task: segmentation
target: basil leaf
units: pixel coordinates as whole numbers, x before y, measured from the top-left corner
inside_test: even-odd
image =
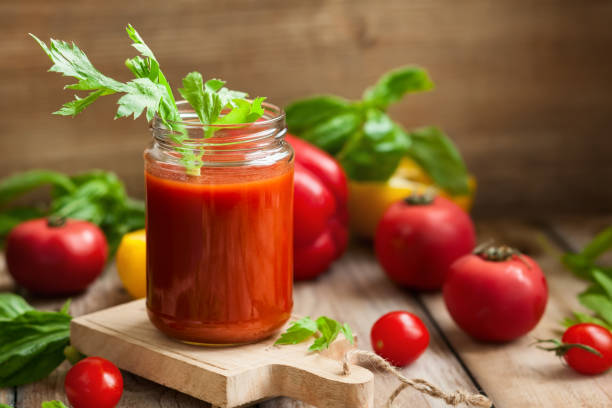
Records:
[[[69,192],[74,190],[74,185],[68,177],[61,173],[47,170],[31,170],[29,171],[20,173],[7,177],[0,182],[0,205],[4,204],[9,201],[27,192],[47,184],[51,184],[57,189]]]
[[[458,151],[451,141],[440,129],[433,127],[425,127],[411,132],[412,145],[407,153],[416,163],[420,165],[436,184],[453,195],[465,194],[469,193],[467,169]]]
[[[296,344],[305,341],[319,331],[320,336],[315,339],[313,343],[309,348],[309,351],[320,351],[328,348],[341,331],[347,340],[354,345],[354,339],[351,328],[346,323],[344,324],[325,316],[321,316],[315,322],[309,316],[292,323],[288,330],[282,334],[275,344]]]
[[[376,84],[365,91],[363,98],[366,103],[378,108],[382,110],[386,110],[390,104],[400,100],[406,93],[411,92],[427,91],[433,89],[434,85],[425,70],[421,68],[412,66],[406,66],[391,71],[383,75]]]
[[[352,344],[354,345],[355,343],[354,337],[352,331],[350,327],[347,323],[343,323],[345,324],[341,327],[341,331],[346,339]]]
[[[321,337],[317,338],[313,344],[309,348],[310,351],[319,351],[328,348],[331,344],[337,337],[340,332],[342,325],[337,321],[329,318],[325,316],[320,316],[316,321],[317,327],[321,334]]]
[[[7,236],[14,227],[23,222],[35,218],[43,217],[44,212],[37,208],[31,207],[13,207],[0,213],[0,243]]]
[[[594,260],[607,251],[612,248],[612,227],[608,227],[608,228],[599,233],[582,251],[581,254],[586,258],[590,260]]]
[[[63,194],[57,191],[52,191],[54,198],[50,211],[54,215],[86,220],[99,225],[106,235],[111,255],[115,251],[122,236],[132,230],[144,228],[145,222],[145,214],[144,203],[139,200],[130,199],[127,195],[123,184],[114,173],[99,170],[95,170],[74,176],[72,180],[77,187],[72,194]]]
[[[20,296],[16,295],[12,293],[0,293],[0,321],[5,320],[11,320],[16,317],[28,311],[35,310]]]
[[[351,111],[346,111],[337,115],[328,118],[315,125],[301,134],[300,137],[309,142],[333,155],[341,151],[346,142],[358,131],[361,125],[361,119],[357,112]]]
[[[286,107],[286,122],[289,132],[301,136],[302,133],[314,127],[332,117],[345,112],[350,109],[350,103],[345,99],[334,96],[321,95],[305,99],[292,103]]]
[[[350,179],[360,181],[385,181],[394,173],[401,159],[408,151],[411,145],[410,137],[385,114],[377,109],[369,109],[366,113],[366,119],[361,129],[353,135],[337,156],[339,161]]]
[[[314,334],[317,330],[317,323],[309,317],[306,317],[294,322],[293,322],[286,332],[282,334],[278,340],[274,343],[275,345],[284,344],[296,344],[306,340]]]
[[[609,277],[600,270],[593,270],[592,276],[594,280],[598,285],[602,292],[606,294],[608,298],[612,299],[612,278]]]
[[[606,321],[608,325],[612,325],[612,300],[604,294],[594,293],[587,291],[580,294],[578,298],[581,304],[595,312],[598,315],[604,320]]]
[[[46,377],[64,360],[63,349],[69,344],[70,324],[71,317],[65,313],[30,310],[10,320],[0,320],[0,387],[16,386],[36,381]]]
[[[41,404],[41,408],[68,408],[66,405],[59,401],[55,400],[51,401],[44,402]]]
[[[573,314],[573,318],[566,318],[562,321],[562,325],[566,327],[570,327],[576,324],[583,323],[591,323],[599,325],[608,329],[612,331],[612,325],[608,324],[603,320],[596,317],[590,316],[584,313],[574,312]]]
[[[581,254],[570,253],[566,253],[560,258],[564,266],[571,271],[578,277],[584,279],[590,279],[590,271],[593,263]]]

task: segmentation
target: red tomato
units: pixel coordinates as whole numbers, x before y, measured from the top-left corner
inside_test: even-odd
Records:
[[[429,343],[429,334],[427,328],[417,316],[411,313],[403,311],[394,311],[384,315],[376,321],[371,330],[371,341],[373,349],[376,353],[396,366],[404,366],[409,364],[416,360],[426,349]]]
[[[65,378],[64,386],[66,394],[70,403],[73,408],[112,408],[117,405],[121,397],[123,390],[123,381],[122,376],[119,370],[114,364],[107,360],[99,357],[88,357],[75,364],[68,372]]]
[[[542,317],[547,303],[548,291],[546,279],[536,262],[526,255],[517,255],[516,251],[506,247],[495,248],[489,247],[484,253],[466,255],[453,263],[443,287],[443,295],[448,311],[459,327],[476,339],[487,341],[509,341],[521,336],[533,329]],[[493,257],[486,254],[498,254]]]
[[[95,225],[86,221],[72,220],[54,222],[46,219],[35,219],[23,223],[15,227],[9,234],[6,244],[6,258],[8,270],[18,284],[35,293],[49,295],[60,295],[78,292],[83,290],[94,280],[99,276],[103,269],[107,258],[108,248],[104,233]]]
[[[432,201],[422,196],[413,196],[390,206],[379,223],[375,237],[375,249],[378,260],[391,280],[403,286],[419,289],[437,289],[441,287],[449,267],[457,258],[471,252],[476,242],[474,227],[470,217],[457,205],[443,197],[435,197]]]
[[[313,279],[327,270],[332,262],[341,256],[345,250],[348,242],[347,181],[343,170],[336,160],[325,152],[305,141],[288,134],[286,138],[295,151],[294,193],[294,278],[298,280]]]
[[[570,327],[566,330],[562,338],[563,344],[579,344],[589,346],[602,354],[600,356],[578,347],[570,347],[563,355],[567,364],[579,373],[590,375],[602,373],[606,371],[612,367],[612,333],[607,329],[599,325],[588,323],[581,323]]]

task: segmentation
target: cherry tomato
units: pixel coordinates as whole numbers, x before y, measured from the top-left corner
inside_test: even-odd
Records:
[[[122,376],[119,370],[114,364],[107,360],[99,357],[88,357],[75,364],[68,372],[65,379],[64,386],[66,394],[70,403],[73,408],[112,408],[117,405],[121,397],[123,390],[123,381]]]
[[[409,364],[416,360],[426,349],[429,343],[429,333],[426,327],[420,319],[414,314],[404,311],[394,311],[384,315],[376,321],[371,330],[371,341],[373,349],[376,353],[396,366],[404,366]]]
[[[543,315],[548,297],[548,291],[546,279],[536,262],[526,255],[518,254],[516,250],[504,246],[499,248],[489,247],[482,253],[463,256],[453,263],[443,287],[443,295],[446,306],[450,314],[459,327],[476,339],[487,341],[510,341],[525,334],[534,328]]]
[[[99,276],[103,269],[107,258],[108,248],[104,233],[95,225],[86,221],[74,220],[35,219],[20,224],[11,231],[6,241],[6,258],[8,270],[18,284],[35,293],[49,295],[63,295],[82,291]]]
[[[582,323],[571,326],[567,329],[562,338],[562,342],[566,344],[580,344],[588,346],[598,351],[602,355],[600,356],[577,347],[570,347],[563,355],[567,364],[579,373],[590,375],[602,373],[606,371],[612,367],[612,333],[607,329],[596,324],[586,323]]]
[[[426,196],[412,196],[390,206],[379,223],[375,237],[375,248],[377,257],[389,278],[400,285],[420,289],[437,289],[441,287],[449,267],[460,256],[470,253],[474,247],[476,239],[473,223],[467,213],[448,199],[438,196],[432,200]]]

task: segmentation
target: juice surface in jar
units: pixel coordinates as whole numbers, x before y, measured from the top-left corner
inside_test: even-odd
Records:
[[[184,341],[205,344],[238,344],[256,341],[272,335],[289,319],[292,307],[293,153],[279,155],[279,150],[291,148],[286,146],[265,149],[266,144],[258,143],[244,149],[207,147],[211,156],[231,157],[230,164],[219,165],[219,157],[207,158],[213,165],[203,165],[199,175],[192,175],[154,158],[154,152],[146,152],[147,252],[147,308],[150,319],[156,327],[171,337]],[[254,160],[252,150],[258,150]],[[277,136],[270,144],[279,142]]]

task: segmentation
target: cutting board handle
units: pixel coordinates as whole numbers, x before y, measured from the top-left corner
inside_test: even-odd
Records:
[[[297,362],[289,361],[274,363],[242,373],[232,381],[236,387],[235,392],[231,391],[232,384],[228,384],[228,407],[239,406],[241,401],[231,401],[231,396],[241,396],[241,389],[244,393],[245,388],[257,389],[260,396],[265,399],[281,396],[297,399],[320,408],[373,408],[373,373],[366,369],[358,366],[353,367],[350,375],[343,375],[341,362],[324,356],[314,355],[308,359]]]

